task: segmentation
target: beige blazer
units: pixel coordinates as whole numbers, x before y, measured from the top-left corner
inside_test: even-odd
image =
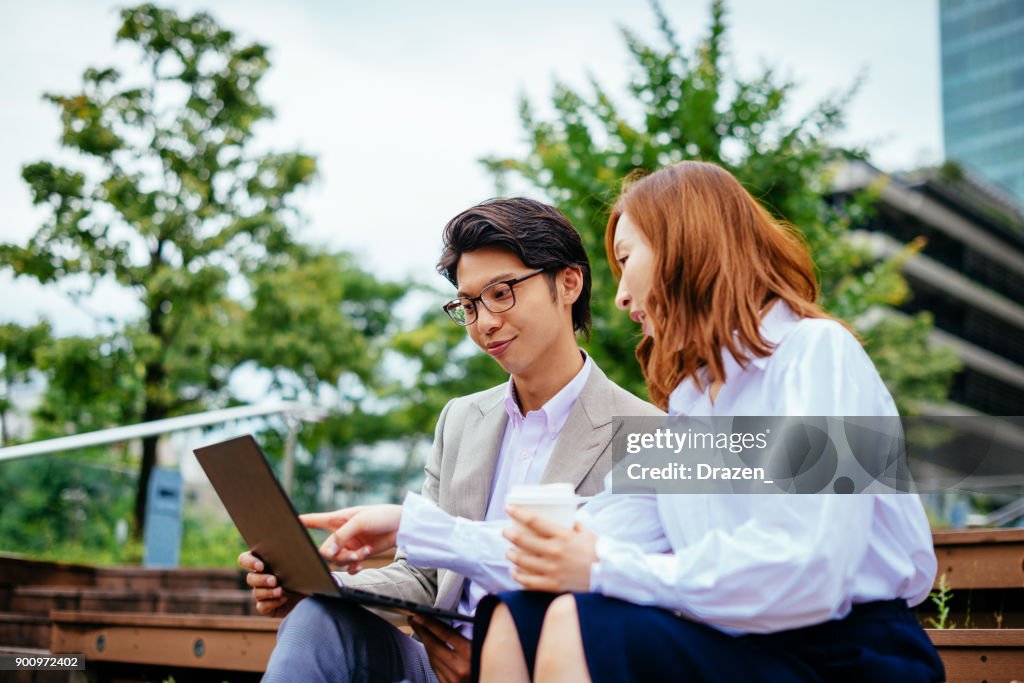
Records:
[[[422,494],[451,514],[474,520],[484,519],[508,416],[503,404],[507,385],[502,385],[450,401],[442,411],[436,427],[432,454],[426,466]],[[658,416],[664,412],[615,385],[595,364],[557,440],[541,482],[573,482],[578,494],[584,496],[594,495],[603,489],[603,479],[612,467],[612,421],[614,416]],[[400,552],[392,565],[341,577],[345,584],[446,609],[456,609],[465,578],[448,570],[423,569],[409,565]]]

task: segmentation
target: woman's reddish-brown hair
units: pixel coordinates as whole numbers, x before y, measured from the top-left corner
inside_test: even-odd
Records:
[[[795,229],[774,219],[729,172],[711,163],[686,161],[658,171],[638,181],[627,183],[611,212],[605,236],[608,259],[616,278],[621,274],[613,249],[617,221],[625,212],[651,245],[655,264],[645,308],[655,336],[643,338],[635,351],[646,379],[651,401],[665,410],[671,390],[689,377],[700,383],[699,368],[707,368],[707,382],[725,382],[724,351],[728,351],[743,367],[754,357],[770,356],[774,346],[760,335],[760,317],[766,306],[778,299],[786,302],[799,318],[830,318],[817,303],[818,286],[808,249]]]

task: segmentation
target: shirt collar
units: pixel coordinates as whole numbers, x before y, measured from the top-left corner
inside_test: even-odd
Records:
[[[551,398],[536,412],[540,412],[546,421],[547,429],[551,434],[556,435],[560,432],[565,423],[589,376],[593,363],[590,357],[585,352],[581,350],[584,360],[584,365],[573,379]],[[504,406],[510,420],[515,427],[521,426],[525,419],[518,404],[514,382],[510,377],[505,389]]]
[[[777,346],[799,321],[800,317],[781,299],[773,302],[761,320],[759,331],[763,339],[773,346]],[[679,384],[671,393],[669,399],[669,414],[689,414],[704,394],[695,380],[691,376]],[[723,348],[723,362],[727,380],[745,370],[727,350]],[[758,370],[763,371],[772,355],[761,357],[751,354],[746,370],[752,366]],[[706,381],[706,370],[702,367],[698,372],[703,385]]]
[[[760,326],[761,335],[773,348],[777,346],[800,320],[800,319],[788,304],[780,299],[774,302],[762,318]],[[751,355],[750,363],[759,369],[764,369],[771,355],[760,357]],[[738,366],[731,354],[727,354],[729,358],[737,368]]]

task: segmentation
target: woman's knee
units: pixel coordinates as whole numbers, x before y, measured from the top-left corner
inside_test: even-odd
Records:
[[[514,620],[509,609],[504,603],[500,603],[495,608],[492,614],[486,635],[483,644],[483,652],[486,653],[488,649],[489,642],[492,648],[497,645],[502,645],[513,639],[518,643],[518,634]]]
[[[575,597],[572,593],[567,593],[556,598],[552,601],[546,613],[544,621],[544,628],[547,628],[550,622],[551,627],[560,629],[569,626],[574,626],[578,624],[578,611]]]
[[[494,608],[482,646],[480,668],[480,681],[529,681],[529,675],[515,621],[509,608],[502,602]]]
[[[578,647],[581,640],[578,611],[575,597],[571,594],[565,594],[552,601],[546,613],[540,633],[537,656],[539,666],[544,659],[552,657],[558,658],[567,648]]]
[[[535,672],[538,679],[558,681],[582,681],[589,680],[583,647],[577,602],[573,594],[565,594],[553,600],[546,613],[540,635],[536,660]]]

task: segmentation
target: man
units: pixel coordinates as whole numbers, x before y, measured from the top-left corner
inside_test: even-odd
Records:
[[[513,485],[571,481],[580,496],[598,493],[611,466],[612,417],[616,415],[659,415],[663,413],[613,384],[579,348],[575,334],[590,331],[590,264],[578,233],[560,211],[535,201],[521,198],[489,201],[461,213],[447,224],[438,270],[459,289],[456,298],[444,307],[454,322],[466,327],[471,339],[511,375],[506,384],[449,402],[440,415],[421,495],[449,514],[473,520],[504,520],[504,497]],[[364,608],[337,601],[306,599],[285,592],[251,552],[240,555],[261,614],[286,615],[264,681],[336,681],[461,680],[469,674],[469,642],[466,635],[436,620],[415,619],[416,641]],[[471,614],[486,590],[452,571],[425,569],[410,565],[401,551],[392,565],[343,577],[346,585]],[[400,506],[364,506],[303,516],[306,526],[338,530],[320,549],[327,558],[354,571],[365,556],[394,544]],[[429,528],[417,528],[411,514],[401,521],[403,534],[429,544]]]

